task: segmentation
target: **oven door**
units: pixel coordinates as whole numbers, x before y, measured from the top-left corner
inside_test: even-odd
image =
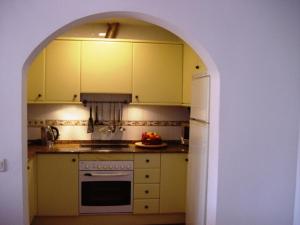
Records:
[[[133,192],[133,171],[80,171],[79,187],[80,199],[80,214],[112,213],[132,212]]]

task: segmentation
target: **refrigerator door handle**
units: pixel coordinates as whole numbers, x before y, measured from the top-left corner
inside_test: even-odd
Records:
[[[204,120],[192,118],[189,119],[192,121],[201,122],[202,123],[209,124],[209,122]]]

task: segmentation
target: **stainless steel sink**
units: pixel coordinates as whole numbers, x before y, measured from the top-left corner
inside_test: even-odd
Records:
[[[129,146],[129,144],[120,144],[116,143],[110,144],[111,143],[106,144],[107,143],[103,144],[81,144],[80,147],[83,148],[101,149],[106,148],[110,149],[115,148],[119,149],[120,148],[128,148]]]
[[[81,152],[89,151],[98,152],[117,152],[115,151],[129,152],[130,150],[130,148],[128,144],[114,143],[106,143],[102,144],[96,143],[98,144],[81,144],[79,150]]]

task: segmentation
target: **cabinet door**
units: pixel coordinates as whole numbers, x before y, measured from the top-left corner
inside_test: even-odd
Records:
[[[37,173],[38,195],[38,215],[53,216],[65,215],[64,216],[78,215],[78,165],[77,154],[39,154],[37,160]]]
[[[65,102],[80,102],[80,41],[60,40],[56,40],[51,42],[46,49],[46,101]]]
[[[32,158],[28,160],[27,170],[28,178],[28,198],[29,208],[29,224],[31,224],[34,217],[37,213],[37,198],[36,194],[37,190],[36,181],[36,159],[34,158]]]
[[[174,104],[181,103],[182,99],[182,45],[178,44],[165,44],[143,43],[133,43],[133,102],[140,103],[165,103]]]
[[[185,104],[190,104],[191,102],[191,86],[192,76],[195,74],[202,74],[207,72],[206,66],[205,65],[202,61],[200,57],[196,54],[192,48],[186,44],[184,45],[183,58],[183,91],[182,102]]]
[[[95,41],[83,41],[82,44],[81,75],[81,92],[86,93],[132,93],[132,43],[124,42]]]
[[[29,66],[27,78],[27,100],[33,102],[40,101],[44,100],[45,90],[45,50],[42,50],[33,61],[31,65]]]
[[[160,213],[172,213],[185,212],[186,188],[186,184],[187,164],[186,160],[187,158],[187,154],[177,153],[172,154],[161,154],[161,169],[160,192]]]

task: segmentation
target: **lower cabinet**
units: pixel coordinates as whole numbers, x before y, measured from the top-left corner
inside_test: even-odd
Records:
[[[133,201],[134,207],[134,214],[150,214],[159,213],[159,200],[160,166],[160,153],[153,153],[149,154],[135,154],[134,159],[134,203]]]
[[[134,201],[134,213],[137,214],[150,214],[159,213],[159,199],[137,199],[135,200]]]
[[[164,213],[185,213],[186,186],[187,166],[187,154],[183,153],[168,153],[156,154],[152,153],[150,154],[139,154],[135,155],[134,186],[134,214],[141,214]]]
[[[43,216],[73,216],[78,215],[78,154],[38,154],[37,159],[37,188],[38,186],[37,195],[38,215]]]
[[[159,195],[160,191],[159,188],[159,184],[135,184],[134,187],[134,198],[137,199],[159,199]]]
[[[37,194],[36,175],[36,159],[35,157],[28,160],[27,168],[28,186],[28,200],[29,206],[28,204],[29,212],[29,224],[31,224],[35,215],[37,214],[37,198],[36,194]]]
[[[187,167],[187,154],[179,153],[167,154],[169,153],[162,153],[161,156],[161,169],[160,192],[160,213],[176,213],[185,212],[186,189]]]
[[[82,154],[70,153],[50,154],[45,153],[38,154],[35,160],[29,161],[28,168],[30,216],[31,221],[35,214],[42,216],[75,216],[79,214],[78,209],[79,196],[78,179],[78,160],[134,160],[134,168],[133,213],[138,214],[178,213],[185,213],[185,207],[187,162],[187,154],[183,153],[161,153],[139,154]],[[36,180],[35,177],[35,163],[36,165]]]

